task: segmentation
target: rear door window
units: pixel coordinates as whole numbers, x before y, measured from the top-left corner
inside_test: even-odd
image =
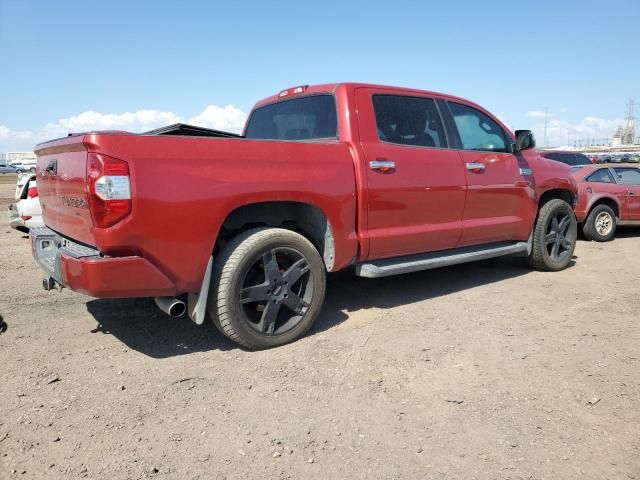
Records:
[[[494,121],[484,113],[476,109],[469,106],[452,102],[449,102],[449,104],[464,150],[474,150],[500,152],[507,152],[507,147],[506,136],[502,128]]]
[[[251,115],[247,125],[245,136],[250,139],[301,141],[316,139],[335,139],[337,135],[337,119],[335,99],[332,95],[313,95],[274,103],[256,108]]]
[[[609,183],[616,183],[608,168],[603,168],[597,170],[587,177],[586,180],[590,182]]]
[[[428,147],[447,148],[447,143],[442,122],[434,100],[429,98],[391,95],[374,95],[372,100],[374,109],[378,136],[381,141],[398,144]]]

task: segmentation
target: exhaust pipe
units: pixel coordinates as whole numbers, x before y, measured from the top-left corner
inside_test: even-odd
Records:
[[[183,316],[186,312],[186,307],[185,303],[181,300],[177,298],[173,297],[155,297],[155,302],[159,309],[168,315],[172,317],[179,317]]]

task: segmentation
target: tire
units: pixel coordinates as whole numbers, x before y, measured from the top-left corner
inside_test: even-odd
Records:
[[[588,215],[583,225],[582,230],[586,239],[600,242],[604,242],[612,240],[615,234],[617,225],[615,212],[608,206],[603,204],[595,206]]]
[[[574,212],[568,203],[560,199],[552,199],[543,205],[539,212],[533,229],[532,250],[528,258],[529,265],[537,270],[548,271],[559,271],[567,268],[571,261],[575,247],[577,236],[577,224]]]
[[[20,169],[16,169],[16,173],[19,174],[25,173],[24,172],[24,170]]]
[[[32,167],[29,169],[30,173],[34,173],[36,172],[36,168],[34,167]]]
[[[261,228],[247,231],[238,235],[223,249],[214,262],[212,283],[207,310],[212,321],[228,338],[249,349],[265,349],[283,345],[302,337],[310,328],[319,314],[324,300],[326,287],[326,272],[323,260],[313,244],[304,237],[294,232],[278,228]]]

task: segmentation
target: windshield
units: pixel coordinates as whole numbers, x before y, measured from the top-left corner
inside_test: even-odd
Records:
[[[337,121],[335,101],[333,95],[315,95],[278,102],[257,108],[252,114],[248,123],[245,136],[249,139],[287,140],[293,141],[317,139],[337,138]]]

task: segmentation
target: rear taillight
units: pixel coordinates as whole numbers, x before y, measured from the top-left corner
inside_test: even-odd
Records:
[[[113,225],[128,215],[131,210],[131,198],[129,168],[127,162],[101,154],[89,153],[87,167],[87,182],[89,206],[95,228],[105,228]]]
[[[37,187],[30,187],[27,192],[27,198],[34,198],[38,196],[38,192]]]

